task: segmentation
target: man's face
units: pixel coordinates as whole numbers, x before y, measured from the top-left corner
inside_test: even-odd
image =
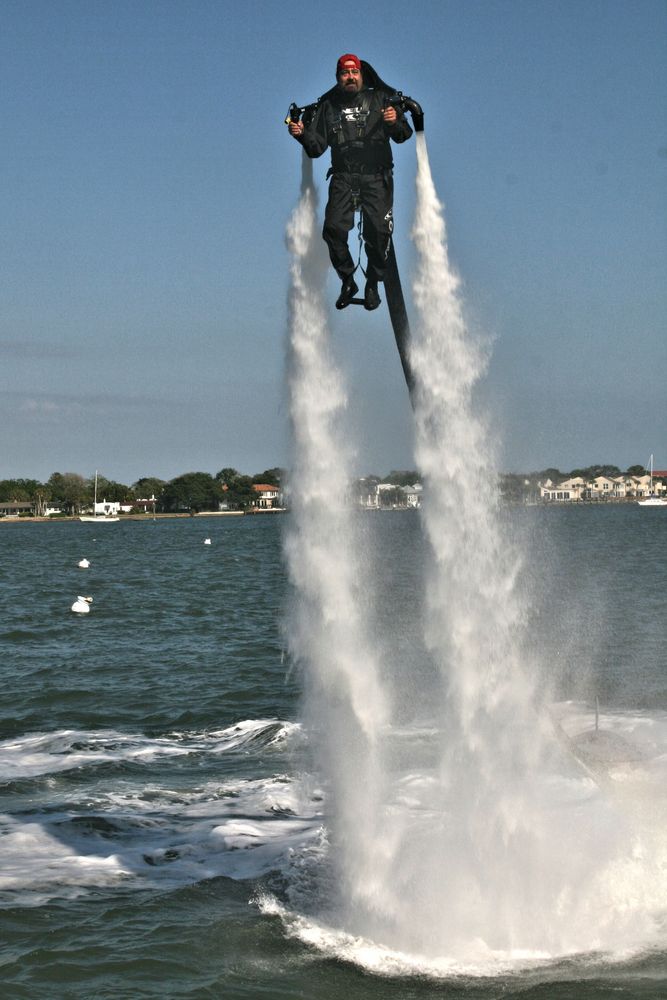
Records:
[[[340,89],[349,94],[354,94],[361,90],[363,84],[363,80],[361,72],[352,62],[348,62],[337,72],[337,79]]]

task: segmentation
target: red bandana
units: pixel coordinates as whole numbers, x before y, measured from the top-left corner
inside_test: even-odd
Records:
[[[347,63],[353,63],[356,68],[361,72],[361,62],[356,55],[347,53],[341,56],[338,61],[337,66],[337,74],[342,71]]]

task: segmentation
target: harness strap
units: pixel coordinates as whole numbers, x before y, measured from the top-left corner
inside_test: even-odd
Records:
[[[362,233],[363,227],[363,208],[359,207],[359,220],[357,226],[359,247],[357,264],[356,265],[353,273],[360,269],[366,279],[368,273],[361,263],[361,259],[363,239]]]

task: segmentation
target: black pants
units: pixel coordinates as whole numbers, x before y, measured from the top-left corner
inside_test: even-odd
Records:
[[[334,173],[331,178],[324,222],[323,237],[328,246],[332,264],[342,281],[354,272],[355,265],[348,246],[348,233],[354,227],[355,189],[359,193],[358,202],[363,211],[363,235],[368,261],[367,278],[379,281],[383,279],[393,228],[393,178],[390,170],[379,173],[366,174]]]

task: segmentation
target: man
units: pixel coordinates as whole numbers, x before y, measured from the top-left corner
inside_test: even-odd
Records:
[[[393,227],[393,161],[389,139],[401,144],[413,134],[402,112],[388,103],[394,91],[383,83],[369,64],[362,63],[355,54],[345,54],[338,60],[336,73],[337,85],[321,97],[312,112],[303,116],[305,120],[289,122],[289,133],[301,144],[310,158],[320,157],[329,146],[332,152],[331,180],[322,236],[328,245],[331,262],[342,281],[341,292],[336,302],[337,309],[344,309],[359,291],[354,276],[355,267],[348,245],[348,235],[354,224],[355,207],[363,209],[363,235],[368,261],[364,301],[365,309],[372,310],[379,306],[378,282],[383,280]]]

